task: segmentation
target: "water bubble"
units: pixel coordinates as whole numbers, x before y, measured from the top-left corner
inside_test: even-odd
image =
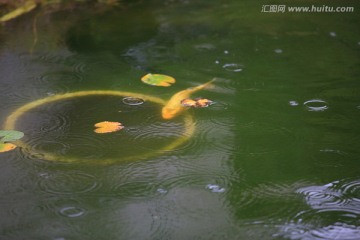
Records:
[[[338,35],[334,32],[330,32],[329,35],[332,37],[336,37]]]
[[[319,99],[314,99],[306,101],[305,100],[304,104],[308,109],[310,111],[324,111],[328,109],[327,103],[323,100]]]
[[[223,188],[218,185],[212,184],[208,184],[207,186],[206,184],[206,188],[210,190],[212,192],[216,193],[220,193],[225,192],[225,188]]]
[[[274,52],[278,54],[282,53],[284,51],[281,49],[275,49]]]
[[[161,194],[166,194],[168,191],[164,189],[160,188],[159,189],[158,187],[157,192]]]
[[[292,100],[290,102],[289,100],[289,105],[292,106],[297,106],[300,104],[296,101]]]
[[[69,206],[70,207],[65,207],[59,210],[60,214],[66,217],[73,218],[82,216],[85,212],[85,209],[79,207]]]
[[[126,97],[122,99],[122,102],[125,104],[134,106],[136,105],[140,105],[144,103],[145,101],[143,99],[134,97]]]
[[[242,71],[244,66],[240,64],[234,63],[227,63],[229,64],[225,64],[222,66],[225,70],[233,72],[240,72]]]

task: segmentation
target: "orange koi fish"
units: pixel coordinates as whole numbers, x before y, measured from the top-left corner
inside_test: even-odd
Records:
[[[189,98],[191,94],[204,88],[210,84],[214,81],[215,81],[215,78],[210,81],[201,85],[183,90],[173,95],[167,103],[162,109],[162,118],[168,120],[173,118],[186,109],[185,107],[181,105],[181,101],[184,99]]]

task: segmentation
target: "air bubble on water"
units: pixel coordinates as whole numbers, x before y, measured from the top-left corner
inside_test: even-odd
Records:
[[[278,54],[282,53],[284,51],[281,49],[275,49],[274,52]]]
[[[161,194],[166,194],[167,192],[167,190],[160,188],[159,189],[158,187],[157,192]]]
[[[297,106],[300,104],[296,101],[292,100],[290,102],[289,100],[289,105],[292,106]]]
[[[330,32],[329,35],[332,37],[336,37],[338,35],[334,32]]]
[[[212,192],[216,193],[220,193],[225,192],[225,188],[220,187],[219,185],[213,184],[208,184],[207,186],[206,184],[206,189],[208,189]]]

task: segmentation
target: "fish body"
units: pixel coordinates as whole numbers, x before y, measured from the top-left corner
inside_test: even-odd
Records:
[[[173,95],[167,103],[162,109],[162,118],[168,120],[173,118],[186,109],[181,103],[182,100],[190,97],[191,94],[204,88],[213,82],[216,79],[214,79],[201,85],[183,90]]]

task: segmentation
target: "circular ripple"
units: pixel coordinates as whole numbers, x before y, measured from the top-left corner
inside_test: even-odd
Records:
[[[303,194],[308,205],[315,209],[328,208],[334,207],[336,208],[345,204],[346,203],[346,199],[342,198],[342,193],[334,189],[334,185],[333,183],[321,186],[314,186],[304,187],[297,190],[298,193]]]
[[[67,130],[68,126],[67,124],[68,124],[70,120],[67,115],[65,115],[61,113],[55,113],[50,116],[47,113],[45,117],[43,113],[42,116],[44,116],[41,121],[42,124],[39,130],[44,134],[45,134],[56,131],[62,132]]]
[[[210,43],[202,43],[204,44],[200,44],[194,45],[194,47],[195,49],[201,51],[210,51],[216,49],[215,45],[214,45]]]
[[[340,209],[321,209],[323,210],[309,211],[304,211],[297,214],[293,222],[297,223],[301,223],[302,226],[306,228],[302,231],[303,236],[306,236],[317,239],[342,239],[358,239],[360,229],[357,225],[359,219],[358,215],[346,210]]]
[[[340,182],[341,186],[341,190],[343,191],[343,195],[350,198],[355,201],[360,202],[360,180],[353,180],[355,181],[345,182]]]
[[[319,99],[314,99],[306,101],[303,104],[306,106],[309,111],[324,111],[328,109],[327,103],[323,100]]]
[[[204,128],[199,131],[199,136],[200,136],[199,140],[202,144],[207,141],[211,147],[212,146],[218,150],[219,154],[229,155],[233,153],[235,149],[235,143],[234,127],[235,123],[231,120],[235,119],[225,119],[220,124],[219,121],[213,122],[208,122],[207,124],[203,124]]]
[[[66,217],[73,218],[79,217],[85,214],[86,212],[86,210],[80,207],[74,206],[68,206],[60,209],[59,212],[61,215]]]
[[[69,171],[65,172],[45,173],[40,174],[40,179],[38,183],[42,191],[50,193],[61,194],[68,194],[85,193],[90,192],[94,190],[99,187],[99,183],[97,181],[95,176],[85,173],[77,171]]]
[[[140,98],[132,97],[126,97],[122,99],[122,102],[125,104],[132,106],[136,105],[140,105],[144,103],[146,101]]]
[[[280,215],[281,216],[289,215],[290,212],[297,212],[297,205],[289,202],[291,200],[295,197],[294,190],[299,183],[289,184],[266,183],[255,186],[247,186],[244,190],[238,191],[239,199],[241,199],[240,206],[239,210],[247,212],[253,212],[254,216],[258,219],[263,219],[267,221],[271,218],[277,219]]]
[[[85,63],[81,62],[76,62],[73,67],[74,71],[79,74],[81,74],[85,73],[88,69],[87,65]]]
[[[41,82],[45,84],[49,83],[53,84],[56,83],[65,86],[72,83],[81,81],[82,79],[81,75],[75,72],[61,71],[57,71],[59,72],[54,72],[46,73],[41,76],[39,78]]]
[[[244,66],[242,64],[234,63],[226,63],[228,64],[224,64],[222,67],[226,70],[232,72],[241,72],[243,70]]]
[[[103,136],[109,146],[109,150],[115,154],[120,154],[121,158],[110,156],[107,158],[95,159],[97,163],[106,164],[112,163],[116,161],[128,161],[134,159],[143,159],[169,151],[173,150],[179,146],[183,145],[193,134],[195,126],[191,117],[187,112],[179,119],[180,123],[171,128],[174,132],[170,132],[169,124],[174,124],[174,121],[159,121],[159,113],[149,118],[156,118],[156,121],[146,125],[139,124],[138,126],[143,126],[143,131],[132,131],[126,132],[122,131],[114,134]],[[95,90],[93,91],[83,91],[70,93],[59,95],[55,95],[34,101],[24,105],[13,112],[7,119],[5,125],[5,129],[15,129],[17,121],[25,113],[32,112],[40,106],[48,106],[49,103],[57,103],[51,107],[51,111],[56,111],[56,106],[60,103],[60,111],[61,109],[61,104],[71,104],[65,109],[72,113],[75,119],[70,122],[70,128],[73,122],[85,121],[84,123],[71,128],[70,133],[77,134],[85,131],[89,133],[89,129],[93,129],[93,122],[89,125],[89,119],[85,119],[73,105],[75,104],[68,101],[58,101],[72,99],[79,97],[90,96],[107,96],[110,98],[109,103],[113,104],[113,98],[127,96],[145,99],[155,104],[162,105],[166,103],[161,99],[154,97],[135,93],[115,91],[107,91]],[[40,153],[48,160],[54,161],[73,162],[81,162],[89,160],[83,156],[68,156],[60,155],[51,151],[35,151],[36,155]],[[128,139],[125,134],[129,132],[136,135],[132,137],[150,144],[145,146],[131,144],[131,140]],[[18,145],[27,149],[26,152],[32,152],[34,147],[23,141],[19,141]],[[129,122],[138,121],[142,121],[145,119],[138,116],[134,120],[129,114],[125,114],[120,117],[124,119],[128,118]],[[113,145],[115,141],[115,136],[118,141],[125,140],[127,144],[126,147],[122,144],[115,149]],[[89,107],[81,109],[82,113],[87,114],[90,112],[94,113],[95,109],[90,104]],[[49,145],[54,144],[62,143],[62,136],[56,136],[55,141],[48,140]],[[68,151],[68,144],[72,145],[74,141],[60,147],[58,152]],[[135,155],[127,155],[123,156],[124,152],[124,147],[127,153]],[[146,150],[139,153],[139,146]],[[88,98],[88,100],[94,101],[94,98]],[[128,147],[135,148],[129,151]],[[118,114],[118,110],[113,113]],[[66,136],[71,136],[68,132]],[[93,131],[90,132],[93,137]],[[32,123],[37,121],[29,121]],[[159,109],[156,106],[155,110]],[[107,150],[102,152],[106,153]]]
[[[156,193],[156,186],[155,186],[147,181],[142,181],[136,180],[131,182],[118,184],[119,185],[113,185],[111,188],[112,195],[116,196],[120,196],[124,198],[140,198],[149,197],[149,195],[157,194]]]
[[[303,211],[298,214],[291,222],[284,225],[280,226],[280,232],[273,235],[277,237],[279,236],[284,237],[287,239],[313,239],[318,240],[322,239],[327,240],[355,240],[359,239],[360,229],[357,223],[358,221],[358,217],[345,212],[333,211],[322,212],[314,211]]]
[[[101,135],[97,134],[98,135],[92,134],[82,134],[79,133],[75,134],[69,134],[65,137],[70,146],[66,154],[72,156],[76,156],[83,159],[100,159],[106,156],[111,153],[111,149],[109,147],[111,140],[107,141],[103,139]],[[63,153],[62,156],[65,156]]]

